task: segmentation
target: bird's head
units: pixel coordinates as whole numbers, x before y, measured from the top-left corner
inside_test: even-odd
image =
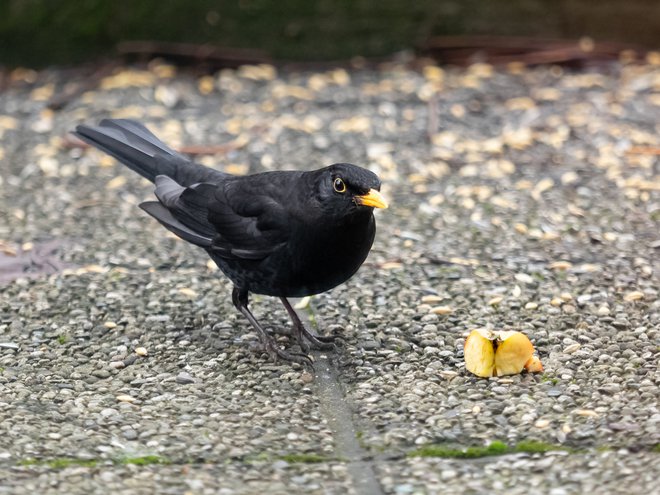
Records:
[[[379,179],[372,171],[347,163],[337,163],[316,171],[317,177],[317,194],[322,208],[333,216],[343,217],[362,212],[370,212],[375,208],[387,208],[388,204],[379,191],[381,184]]]

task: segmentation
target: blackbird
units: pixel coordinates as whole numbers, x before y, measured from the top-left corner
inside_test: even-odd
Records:
[[[257,332],[264,349],[271,358],[311,365],[309,348],[332,349],[334,338],[316,335],[305,328],[287,298],[308,296],[326,291],[348,280],[358,269],[367,257],[375,236],[374,208],[387,208],[387,203],[379,191],[381,183],[374,173],[352,164],[338,163],[312,171],[274,171],[245,176],[234,176],[195,163],[167,146],[139,122],[125,119],[105,119],[97,126],[78,125],[74,135],[110,155],[155,184],[156,201],[142,202],[140,207],[179,237],[204,249],[233,284],[232,300],[235,307],[246,317]],[[248,306],[249,292],[279,297],[293,323],[293,334],[303,353],[289,352],[280,348],[254,317]]]

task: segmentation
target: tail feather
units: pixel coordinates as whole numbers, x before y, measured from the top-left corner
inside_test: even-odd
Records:
[[[128,119],[103,119],[100,123],[101,127],[115,128],[125,133],[129,139],[131,144],[142,146],[145,150],[150,149],[157,153],[162,152],[172,155],[178,155],[178,153],[169,147],[158,138],[142,124],[136,121]]]
[[[153,182],[158,175],[164,175],[172,178],[183,185],[206,181],[217,181],[227,175],[192,162],[166,145],[143,125],[135,121],[124,119],[103,119],[98,126],[78,125],[74,134],[82,140],[117,159],[134,171]]]

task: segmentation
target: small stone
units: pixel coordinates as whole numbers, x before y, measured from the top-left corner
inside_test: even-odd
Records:
[[[147,349],[143,347],[137,347],[135,350],[135,354],[139,356],[143,357],[147,355]]]
[[[547,391],[547,395],[550,397],[558,397],[562,395],[563,393],[563,391],[561,389],[557,388],[551,388]]]
[[[535,427],[540,429],[547,428],[550,424],[550,420],[546,419],[540,419],[536,421],[534,425]]]
[[[139,357],[135,354],[131,354],[125,358],[122,362],[124,366],[129,366],[135,362],[138,358]]]
[[[130,428],[125,430],[122,433],[125,439],[130,440],[135,440],[139,437],[137,433],[134,429]]]
[[[590,294],[584,294],[579,296],[578,296],[577,300],[578,304],[583,305],[590,301],[592,299],[592,295]]]
[[[380,344],[377,341],[373,340],[369,340],[362,343],[361,342],[361,347],[365,350],[375,350],[380,348]]]
[[[533,277],[525,273],[519,273],[514,276],[516,280],[522,283],[527,284],[532,284],[535,282],[534,281]]]
[[[600,316],[606,316],[610,314],[610,309],[608,305],[606,304],[601,306],[600,306],[597,311],[597,314]]]
[[[136,401],[136,400],[133,396],[123,394],[121,395],[116,396],[116,399],[120,402],[126,402],[131,403]]]
[[[562,299],[558,297],[554,297],[550,302],[551,305],[557,307],[561,306],[564,303],[563,299]]]
[[[525,304],[525,309],[532,310],[533,310],[538,308],[538,303],[534,302],[529,302]]]
[[[117,327],[117,325],[115,322],[111,321],[107,321],[105,322],[104,322],[103,326],[108,329],[113,329]]]
[[[581,346],[581,344],[577,343],[565,347],[563,350],[563,353],[568,354],[572,354],[576,352]]]
[[[450,469],[446,469],[441,471],[440,475],[441,479],[445,481],[456,478],[458,476],[458,472],[454,470]]]
[[[311,383],[314,381],[314,376],[310,373],[308,371],[304,371],[301,375],[301,381],[306,384]]]
[[[190,384],[195,382],[195,380],[189,373],[185,372],[180,372],[177,376],[175,381],[179,384]]]

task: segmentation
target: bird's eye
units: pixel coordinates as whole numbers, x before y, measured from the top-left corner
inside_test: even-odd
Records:
[[[334,190],[339,193],[343,193],[347,190],[346,185],[342,179],[340,178],[335,178],[333,184]]]

